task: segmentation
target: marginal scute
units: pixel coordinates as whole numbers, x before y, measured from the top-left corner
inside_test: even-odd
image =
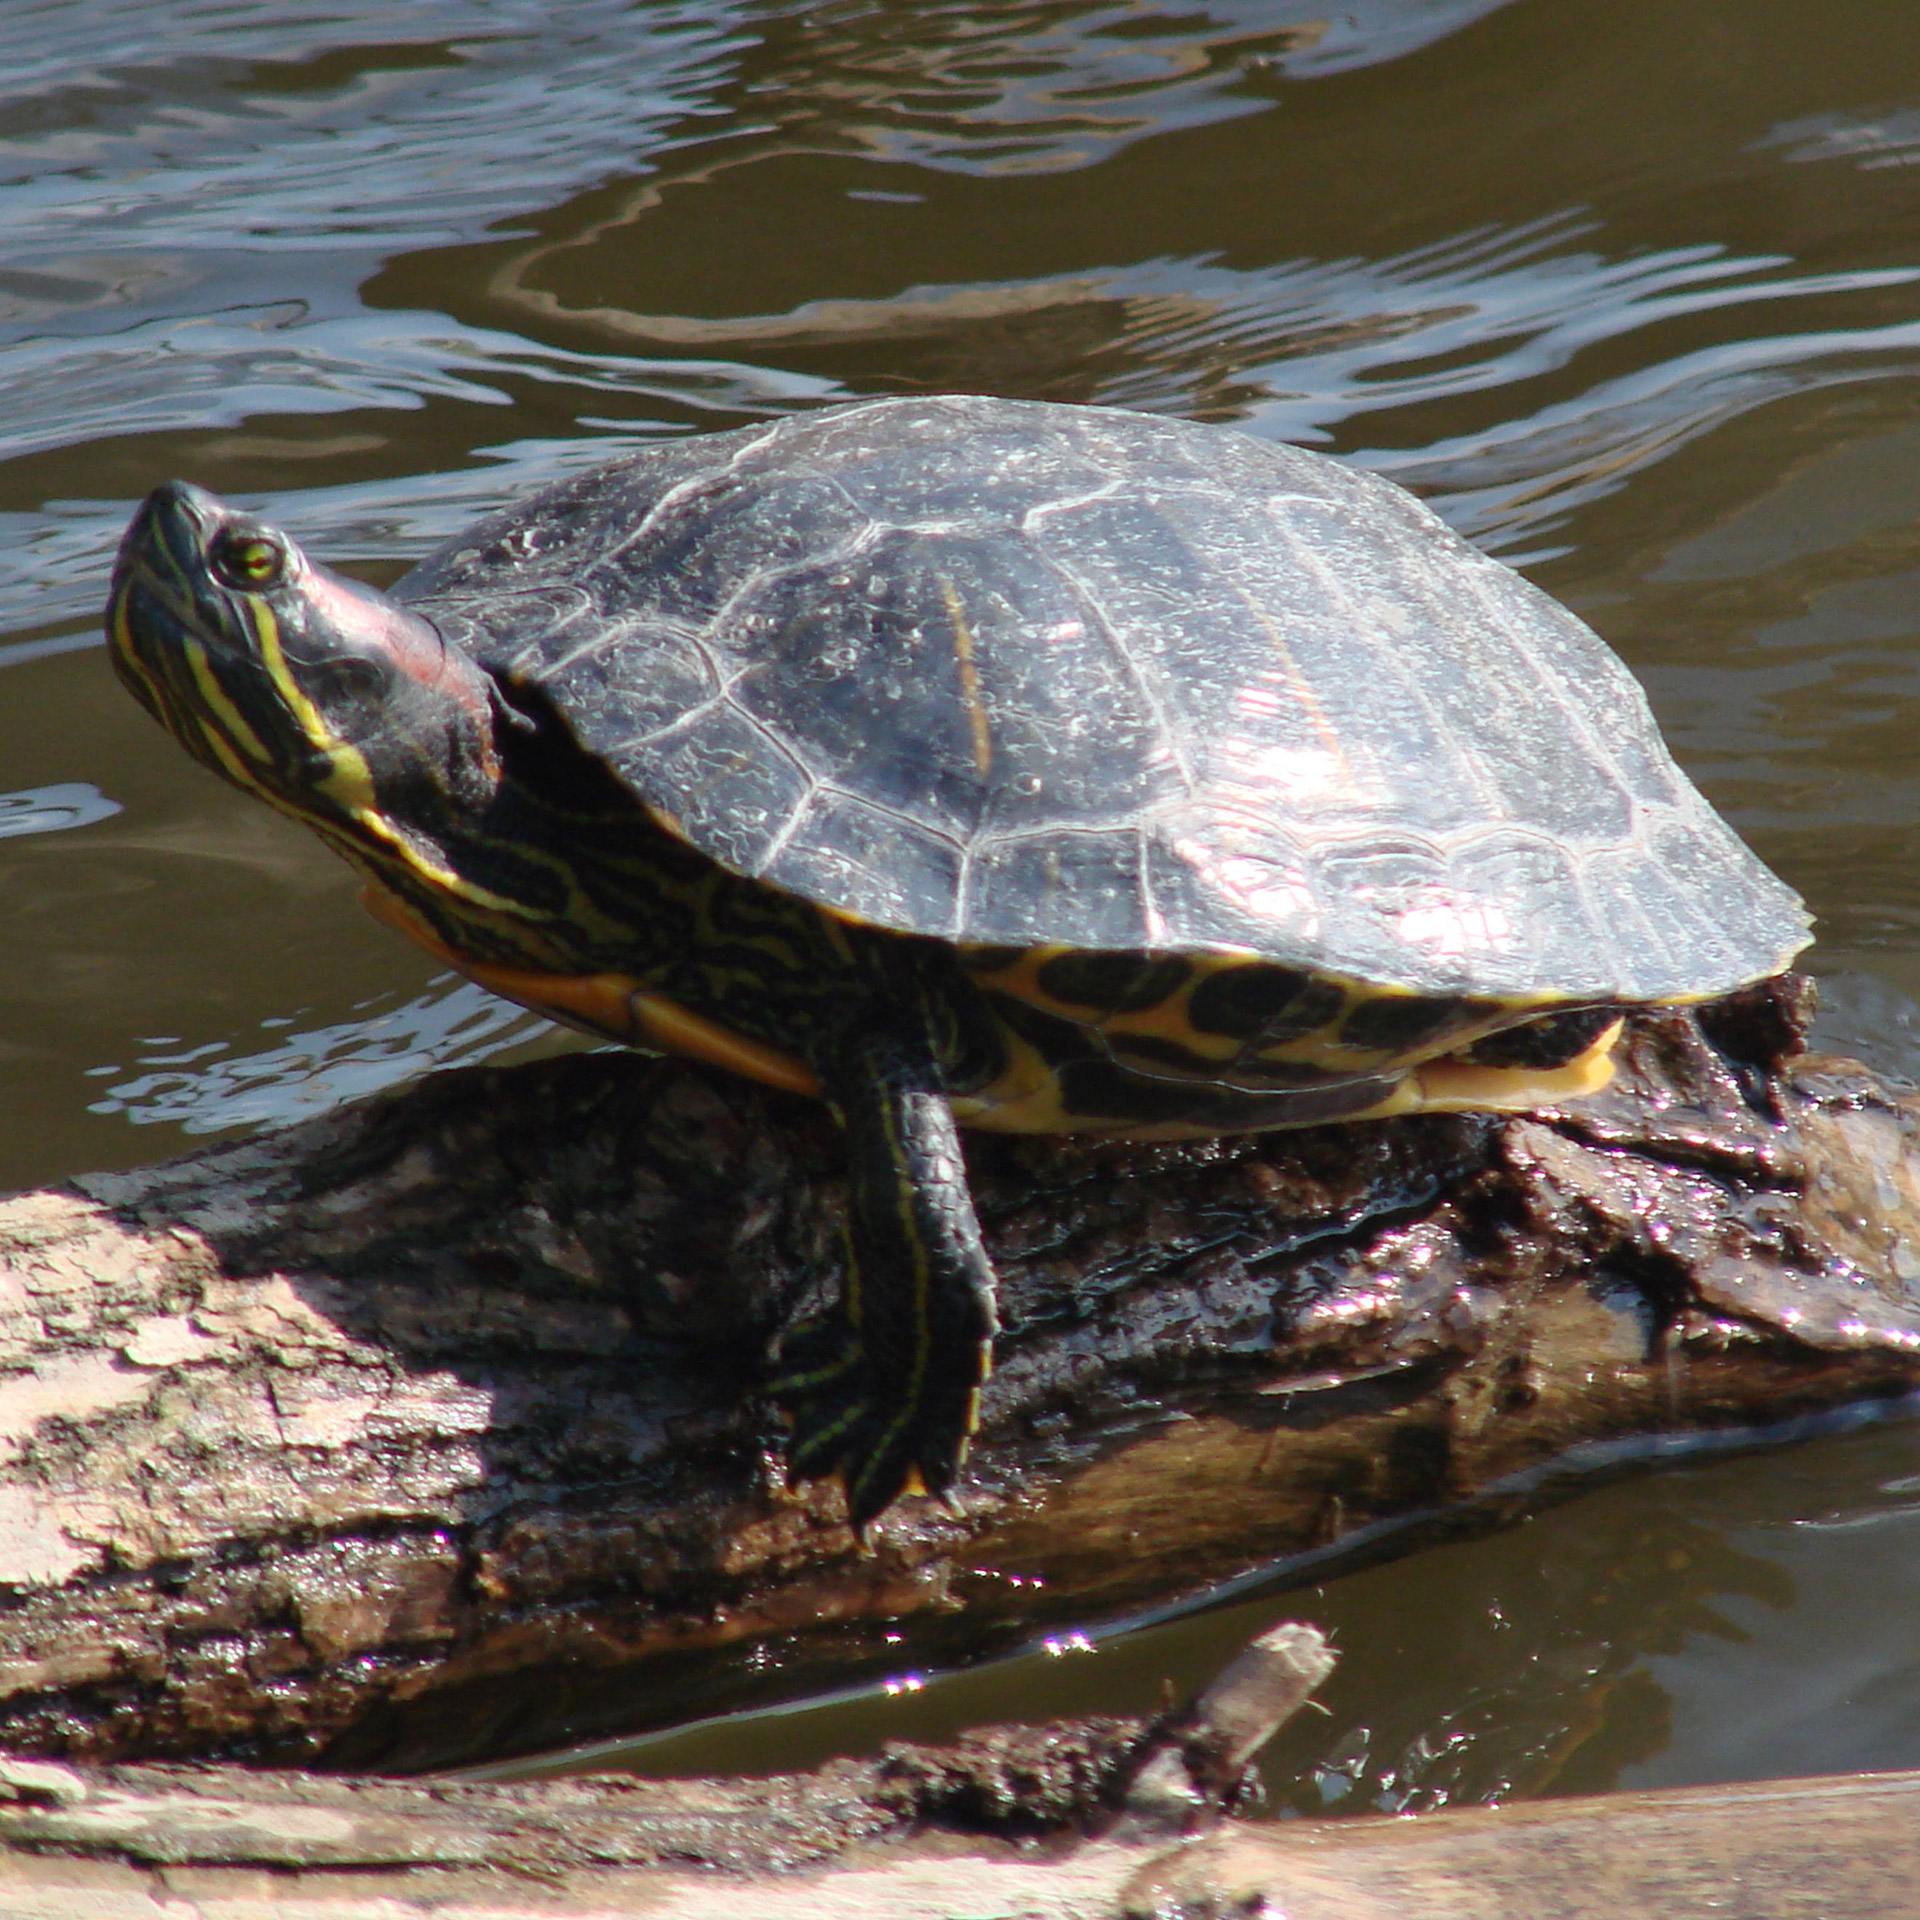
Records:
[[[1565,1066],[1591,1046],[1619,1015],[1615,1008],[1578,1009],[1541,1016],[1482,1038],[1463,1050],[1463,1057],[1475,1065],[1550,1070]]]
[[[1339,1036],[1342,1046],[1361,1052],[1377,1052],[1397,1058],[1414,1057],[1470,1024],[1472,1013],[1460,998],[1404,994],[1375,996],[1358,1004],[1341,1025]]]
[[[786,867],[788,888],[806,897],[839,906],[861,919],[882,923],[929,914],[935,904],[952,899],[957,889],[961,852],[954,842],[925,825],[841,792],[818,792],[809,804],[815,811],[830,811],[836,828],[832,836],[795,834],[800,849]]]
[[[1322,1033],[1348,1003],[1379,1031],[1395,996],[1564,1008],[1710,997],[1781,969],[1807,941],[1807,915],[1673,766],[1632,675],[1584,624],[1383,480],[1322,457],[1218,428],[1108,410],[951,396],[864,402],[656,446],[495,516],[417,569],[395,590],[493,669],[541,686],[587,747],[696,849],[744,874],[875,928],[981,948],[1193,956],[1207,977],[1168,990],[1164,1017],[1137,1030],[1179,1043],[1178,1023],[1261,1050]],[[1252,1017],[1218,957],[1238,951],[1321,992]],[[1056,1003],[1127,1021],[1083,990]]]
[[[1052,999],[1102,1015],[1132,1012],[1161,1004],[1185,982],[1193,970],[1189,961],[1179,956],[1070,951],[1047,958],[1036,971],[1037,983]]]
[[[1217,967],[1198,982],[1188,1000],[1188,1021],[1197,1030],[1266,1045],[1311,1034],[1329,1026],[1346,1000],[1339,986],[1297,970],[1255,962]]]
[[[653,757],[663,776],[658,791],[667,797],[665,811],[678,822],[678,831],[711,857],[740,871],[753,872],[763,860],[766,848],[795,816],[816,801],[817,785],[776,733],[735,711],[723,711],[705,725],[665,735],[653,746]],[[724,788],[731,802],[724,815],[688,814],[676,810],[674,798]]]
[[[957,932],[962,939],[974,933],[1002,942],[1053,944],[1066,927],[1088,948],[1133,949],[1154,945],[1138,885],[1140,862],[1139,835],[1134,829],[1108,831],[1064,831],[984,843],[969,863],[967,896]]]

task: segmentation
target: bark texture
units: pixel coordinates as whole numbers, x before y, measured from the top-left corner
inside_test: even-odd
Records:
[[[1771,1424],[1920,1386],[1920,1107],[1849,1062],[1795,1060],[1797,988],[1789,981],[1709,1011],[1640,1021],[1616,1088],[1577,1109],[1514,1120],[1448,1117],[1146,1148],[975,1137],[968,1148],[1009,1324],[957,1510],[908,1501],[858,1550],[830,1487],[785,1491],[761,1377],[779,1328],[836,1282],[840,1191],[832,1127],[815,1107],[690,1065],[595,1055],[444,1075],[279,1133],[131,1174],[92,1177],[0,1205],[0,1748],[89,1758],[207,1756],[404,1770],[591,1737],[768,1696],[892,1667],[961,1658],[1008,1646],[1043,1625],[1172,1599],[1267,1563],[1353,1545],[1422,1515],[1524,1500],[1527,1478],[1584,1446]]]

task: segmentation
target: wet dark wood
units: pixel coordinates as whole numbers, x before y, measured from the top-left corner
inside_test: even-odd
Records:
[[[858,1550],[830,1487],[785,1491],[762,1376],[768,1343],[835,1278],[839,1192],[832,1130],[815,1107],[686,1065],[595,1055],[441,1076],[270,1137],[18,1198],[0,1211],[0,1748],[86,1758],[194,1756],[405,1769],[589,1737],[876,1671],[992,1652],[1059,1618],[1085,1623],[1294,1556],[1355,1549],[1432,1515],[1497,1517],[1536,1497],[1531,1480],[1580,1449],[1776,1424],[1920,1386],[1920,1107],[1850,1063],[1786,1059],[1797,1028],[1788,989],[1710,1015],[1642,1021],[1617,1088],[1579,1110],[1524,1119],[1443,1118],[1152,1148],[978,1138],[969,1147],[1010,1323],[958,1511],[907,1502]]]

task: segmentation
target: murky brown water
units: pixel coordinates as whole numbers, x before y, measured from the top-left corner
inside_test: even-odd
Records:
[[[1340,451],[1417,487],[1457,524],[1586,612],[1642,673],[1681,760],[1820,915],[1828,1035],[1897,1070],[1920,1068],[1920,242],[1920,21],[1908,0],[1155,0],[971,6],[496,0],[172,0],[9,0],[0,91],[0,1187],[175,1153],[196,1133],[275,1120],[438,1063],[547,1042],[535,1023],[430,970],[353,909],[349,880],[317,843],[194,770],[113,684],[94,627],[110,553],[133,496],[176,472],[265,508],[332,558],[380,581],[477,511],[640,442],[877,391],[956,387],[1193,414]],[[1338,1625],[1350,1656],[1324,1719],[1289,1736],[1299,1804],[1419,1804],[1441,1796],[1920,1761],[1920,1437],[1891,1429],[1608,1487],[1514,1532],[1355,1575],[1290,1604]],[[878,1729],[1151,1698],[1278,1609],[1274,1601],[808,1718],[677,1757],[790,1758]]]

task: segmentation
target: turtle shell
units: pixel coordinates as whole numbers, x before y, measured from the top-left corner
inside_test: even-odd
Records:
[[[1214,427],[1104,409],[948,396],[870,401],[665,445],[550,488],[443,547],[394,589],[512,687],[536,689],[655,814],[715,861],[862,923],[975,947],[1237,953],[1389,987],[1532,1001],[1654,1001],[1703,997],[1781,969],[1809,938],[1802,904],[1742,844],[1669,758],[1637,682],[1592,630],[1388,481],[1324,457]]]

